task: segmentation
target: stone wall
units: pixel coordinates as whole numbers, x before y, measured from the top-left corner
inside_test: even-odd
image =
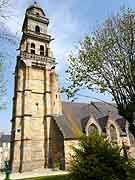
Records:
[[[14,100],[15,101],[14,105],[15,111],[13,112],[12,133],[12,139],[13,141],[11,147],[11,153],[12,155],[11,160],[13,165],[12,168],[13,171],[22,171],[31,170],[37,168],[43,168],[45,164],[44,162],[45,160],[45,141],[46,135],[45,137],[46,130],[44,125],[45,117],[45,113],[46,113],[45,109],[47,100],[45,98],[45,85],[46,87],[45,81],[47,82],[46,80],[45,69],[36,68],[30,67],[22,67],[22,68],[19,66],[16,72],[16,86],[17,84]]]
[[[58,116],[56,115],[61,115],[62,113],[62,105],[60,97],[59,86],[57,74],[53,71],[53,73],[52,71],[50,75],[51,85],[51,91],[54,93],[51,93],[52,105],[51,113],[53,113],[51,114]]]
[[[70,165],[71,156],[75,153],[74,152],[72,148],[72,146],[77,147],[78,145],[78,140],[64,140],[64,144],[65,156],[65,169],[68,169]]]
[[[50,130],[50,143],[49,148],[50,146],[49,153],[49,167],[54,167],[56,164],[59,165],[60,170],[65,168],[65,161],[64,146],[64,138],[55,121],[55,120],[52,119],[51,121]]]

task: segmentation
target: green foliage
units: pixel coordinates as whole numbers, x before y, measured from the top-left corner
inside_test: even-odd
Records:
[[[98,29],[96,31],[93,35],[85,37],[85,39],[81,42],[78,50],[78,54],[71,54],[69,57],[69,66],[66,72],[68,76],[67,80],[69,83],[69,87],[63,88],[63,92],[66,92],[69,98],[74,97],[77,92],[82,88],[86,88],[92,90],[102,93],[109,92],[113,97],[117,105],[120,115],[124,116],[129,122],[133,128],[133,112],[135,112],[135,12],[130,9],[122,9],[120,13],[115,16],[111,18],[106,20],[102,26]],[[135,126],[134,128],[134,136],[135,134]]]
[[[58,162],[54,162],[53,164],[53,168],[56,169],[60,169],[60,163]]]
[[[57,175],[55,176],[54,174],[53,176],[49,176],[41,177],[30,178],[20,179],[21,180],[69,180],[68,177],[68,175]]]
[[[71,166],[70,170],[71,172],[70,179],[73,180],[102,180],[134,180],[135,178],[134,160],[129,160],[120,154],[120,150],[118,146],[116,145],[112,145],[108,140],[103,137],[98,135],[99,134],[93,134],[87,137],[85,135],[80,138],[79,145],[77,148],[74,147],[75,154],[71,162]]]

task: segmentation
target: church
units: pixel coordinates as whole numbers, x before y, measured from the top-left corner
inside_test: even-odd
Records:
[[[48,32],[49,19],[41,7],[36,3],[27,8],[22,28],[22,32],[23,32],[19,48],[20,52],[17,58],[15,70],[15,82],[13,102],[13,111],[12,120],[10,157],[11,167],[13,172],[23,172],[43,168],[52,168],[57,163],[60,169],[67,169],[69,166],[70,156],[72,153],[71,145],[77,145],[78,143],[77,137],[82,133],[89,134],[96,131],[100,134],[103,134],[113,142],[121,146],[123,142],[130,147],[129,152],[128,152],[131,156],[135,154],[135,141],[132,135],[128,130],[128,123],[119,115],[115,106],[109,103],[95,102],[96,107],[86,103],[80,103],[62,102],[60,96],[58,81],[58,77],[55,71],[56,64],[50,44],[53,39]]]

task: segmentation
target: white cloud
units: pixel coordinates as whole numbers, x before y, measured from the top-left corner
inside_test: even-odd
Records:
[[[72,4],[73,6],[73,1],[64,1],[64,3],[58,4],[58,7],[56,7],[50,12],[51,16],[50,20],[51,22],[49,29],[49,30],[54,37],[56,41],[52,42],[54,49],[54,53],[56,57],[58,60],[58,68],[59,72],[62,71],[65,66],[67,66],[67,62],[66,60],[71,50],[74,50],[74,45],[78,43],[81,31],[80,33],[80,30],[81,28],[77,18],[74,15],[73,17],[73,13],[71,10]]]

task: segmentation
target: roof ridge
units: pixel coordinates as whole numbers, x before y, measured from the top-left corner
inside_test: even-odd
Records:
[[[87,104],[89,103],[81,102],[76,102],[66,101],[62,101],[62,103],[66,103],[77,104]]]

